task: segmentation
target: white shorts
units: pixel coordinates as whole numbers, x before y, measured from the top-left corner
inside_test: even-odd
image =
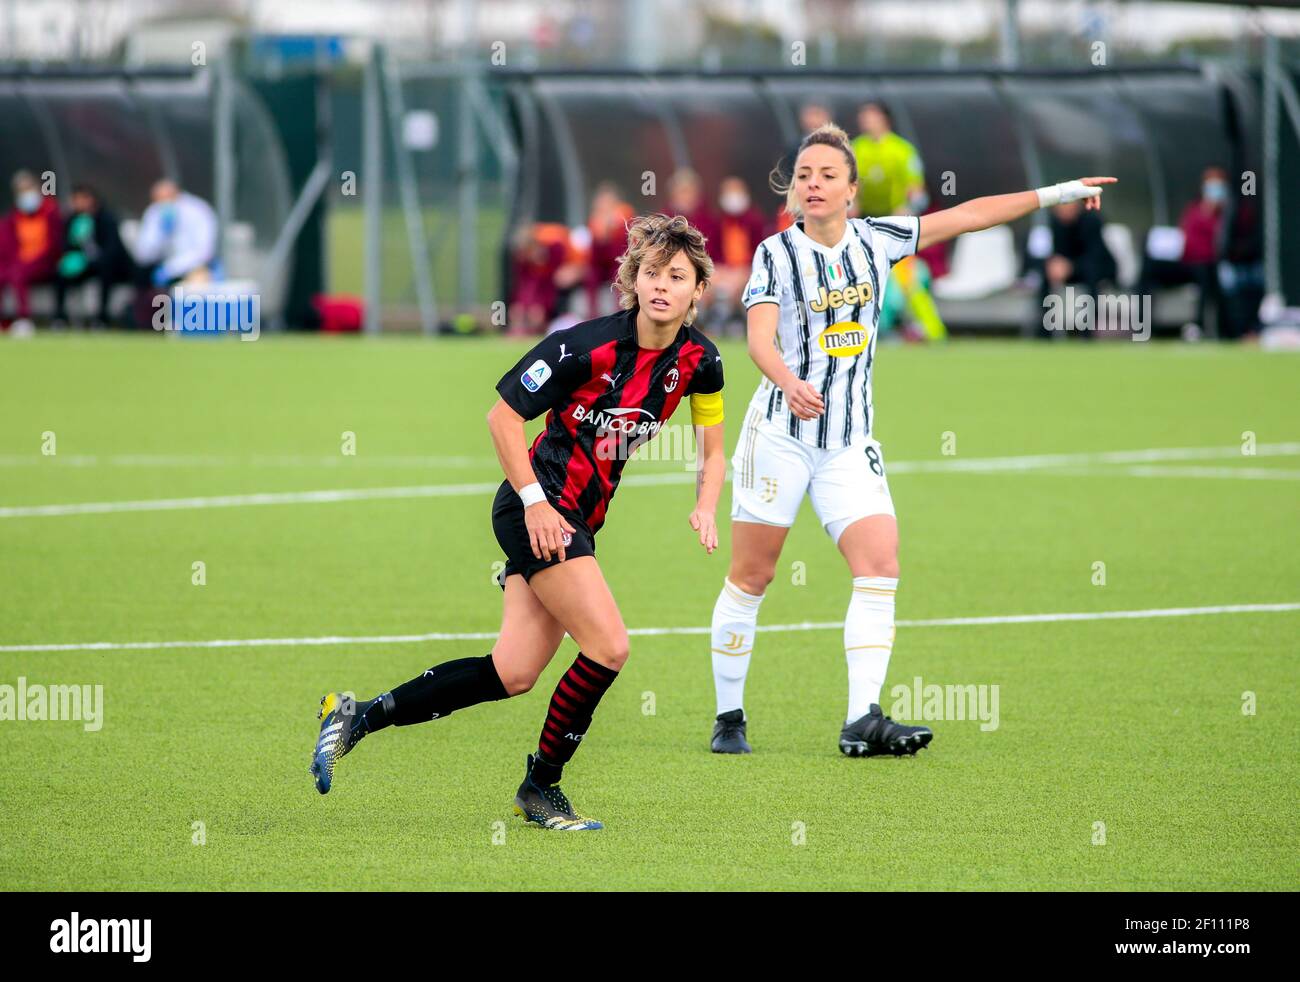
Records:
[[[879,443],[873,440],[838,449],[819,449],[788,435],[784,430],[751,409],[743,426],[733,460],[731,520],[792,527],[806,491],[810,495],[816,515],[835,541],[851,522],[871,515],[895,515]]]

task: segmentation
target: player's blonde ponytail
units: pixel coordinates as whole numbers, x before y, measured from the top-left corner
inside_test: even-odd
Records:
[[[802,218],[794,188],[798,156],[807,148],[814,145],[825,145],[838,149],[844,154],[848,171],[850,185],[858,182],[858,174],[856,157],[852,150],[848,134],[834,123],[826,123],[809,133],[799,145],[795,160],[791,162],[790,173],[788,178],[781,173],[780,166],[774,167],[769,175],[769,187],[776,193],[785,197],[785,209],[797,219]]]

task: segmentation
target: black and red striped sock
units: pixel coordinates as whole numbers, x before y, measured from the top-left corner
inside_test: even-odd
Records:
[[[563,766],[572,758],[591,723],[593,714],[602,696],[616,678],[618,673],[588,658],[580,652],[575,661],[560,680],[551,699],[539,742],[538,758],[534,765],[533,776],[537,783],[543,785],[558,783]]]

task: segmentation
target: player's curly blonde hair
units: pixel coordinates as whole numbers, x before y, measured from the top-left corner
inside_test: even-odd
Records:
[[[802,217],[794,189],[795,181],[794,177],[798,155],[805,149],[814,145],[826,145],[840,150],[845,155],[850,185],[858,182],[857,161],[847,134],[843,129],[833,123],[826,123],[809,133],[800,144],[795,161],[791,162],[790,174],[787,180],[782,173],[779,165],[769,173],[769,186],[775,193],[785,196],[786,210],[797,219]]]
[[[621,309],[630,309],[637,305],[636,282],[642,264],[654,268],[666,263],[679,251],[684,251],[696,272],[698,282],[707,286],[713,274],[714,266],[707,252],[705,236],[682,216],[670,216],[663,213],[635,218],[629,225],[626,252],[618,258],[620,263],[614,284]],[[698,315],[697,304],[692,303],[685,320],[687,324],[693,323]]]

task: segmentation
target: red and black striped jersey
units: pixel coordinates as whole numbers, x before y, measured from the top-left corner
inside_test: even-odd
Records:
[[[535,475],[553,507],[581,518],[593,533],[601,527],[628,456],[644,441],[653,438],[674,412],[684,395],[716,393],[724,387],[721,358],[714,343],[692,326],[683,325],[672,343],[661,351],[639,347],[633,309],[591,320],[549,334],[502,377],[495,387],[503,400],[525,419],[532,419],[549,410],[545,426],[530,448],[530,458]]]

